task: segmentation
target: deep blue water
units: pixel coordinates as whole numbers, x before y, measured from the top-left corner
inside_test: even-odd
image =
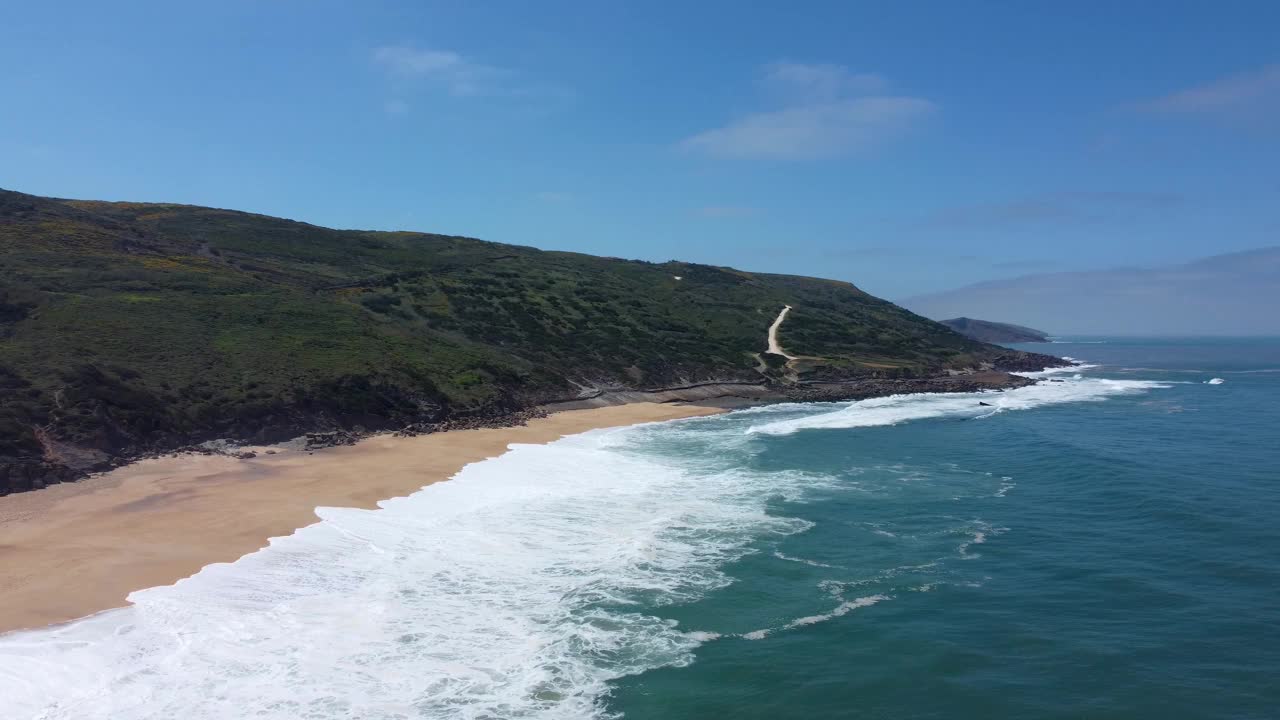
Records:
[[[734,582],[697,602],[661,610],[685,626],[726,635],[697,648],[692,665],[654,670],[618,683],[609,706],[632,720],[696,718],[1275,718],[1280,709],[1280,340],[1091,340],[1034,347],[1098,364],[1083,377],[1159,381],[1166,385],[1092,402],[1051,404],[979,419],[944,415],[890,426],[804,429],[764,439],[749,461],[756,472],[801,471],[830,480],[805,492],[801,502],[772,501],[769,512],[813,523],[805,532],[758,540],[752,553],[724,569]],[[878,600],[837,617],[770,633],[756,641],[729,636],[820,615],[858,597]]]
[[[1001,393],[892,397],[859,402],[768,406],[692,420],[587,433],[546,445],[521,446],[374,511],[321,507],[319,522],[234,563],[213,565],[173,586],[134,592],[133,605],[65,626],[0,636],[0,718],[55,720],[231,719],[492,720],[524,719],[739,720],[786,718],[1275,718],[1280,697],[1280,340],[1090,340],[1031,348],[1072,356],[1092,365],[1039,376],[1037,385]]]

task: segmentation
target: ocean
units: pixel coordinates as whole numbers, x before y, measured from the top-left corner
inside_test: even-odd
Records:
[[[46,719],[360,718],[717,720],[771,718],[1273,718],[1280,699],[1280,340],[1074,338],[1029,348],[1077,358],[1078,367],[1036,374],[1043,382],[1014,391],[763,406],[711,417],[585,433],[546,445],[525,445],[376,510],[322,508],[321,521],[232,564],[213,565],[177,585],[136,592],[132,606],[59,627],[0,636],[0,717]]]

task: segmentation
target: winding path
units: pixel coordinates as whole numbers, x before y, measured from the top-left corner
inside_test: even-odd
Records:
[[[785,352],[781,347],[777,339],[777,331],[784,320],[787,314],[793,307],[786,304],[769,328],[768,333],[768,349],[765,351],[770,354],[780,355],[791,361],[797,358]]]

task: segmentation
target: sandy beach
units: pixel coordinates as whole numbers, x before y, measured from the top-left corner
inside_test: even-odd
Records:
[[[233,561],[266,545],[268,539],[316,522],[316,506],[375,507],[379,500],[407,495],[428,484],[448,479],[469,463],[500,455],[513,443],[543,443],[591,429],[712,414],[721,410],[691,405],[636,403],[619,406],[563,411],[520,427],[453,431],[416,437],[372,436],[355,445],[309,452],[284,449],[245,460],[222,456],[186,455],[146,460],[78,482],[0,498],[0,632],[64,622],[128,603],[126,597],[134,590],[173,583],[212,563]]]

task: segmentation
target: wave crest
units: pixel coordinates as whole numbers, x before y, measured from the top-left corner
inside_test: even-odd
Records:
[[[747,430],[749,434],[784,435],[807,429],[838,429],[892,425],[915,420],[946,417],[959,418],[981,418],[1012,410],[1025,410],[1053,404],[1099,401],[1117,396],[1141,393],[1153,389],[1170,387],[1164,383],[1141,380],[1117,380],[1077,376],[1070,379],[1047,381],[1003,392],[897,395],[858,401],[846,404],[833,411],[754,425]],[[1071,371],[1082,369],[1074,366]]]

